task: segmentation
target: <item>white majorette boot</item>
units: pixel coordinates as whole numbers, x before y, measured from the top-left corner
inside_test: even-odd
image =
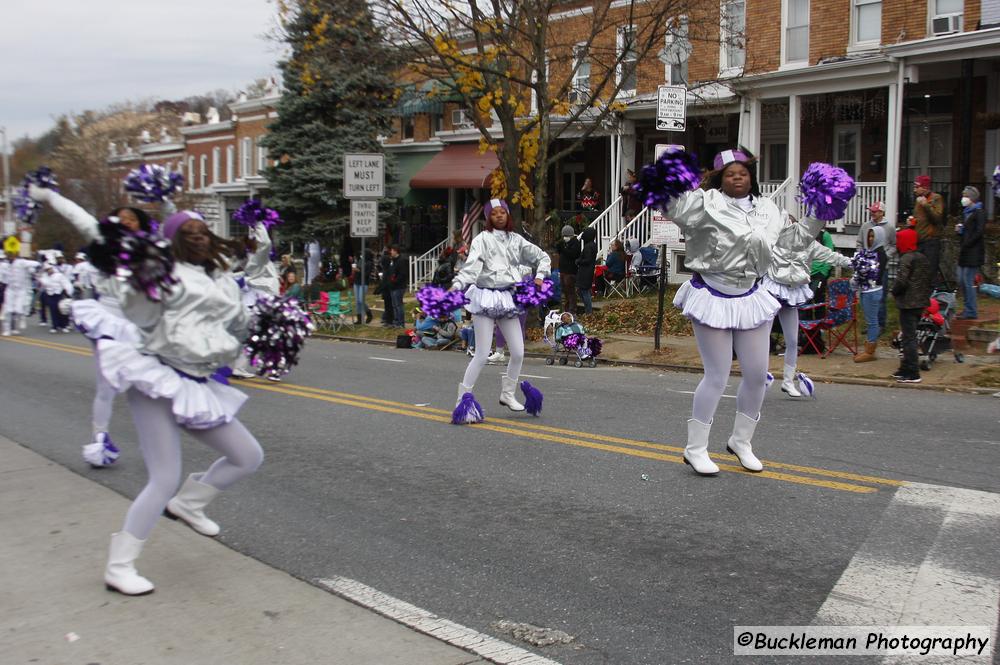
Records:
[[[219,525],[205,515],[204,508],[219,495],[219,489],[198,481],[203,474],[190,474],[179,491],[168,503],[164,512],[165,516],[172,519],[179,519],[183,521],[200,534],[212,537],[216,536],[220,531]]]
[[[464,394],[467,393],[472,393],[473,388],[464,384],[460,383],[458,386],[456,405],[456,408],[460,402],[461,402]]]
[[[801,397],[801,394],[795,385],[796,369],[794,366],[784,365],[783,381],[781,385],[781,391],[785,393],[790,397]]]
[[[754,455],[751,445],[751,440],[760,417],[755,420],[740,412],[737,411],[732,434],[727,443],[727,451],[738,457],[741,464],[746,470],[753,472],[759,472],[763,470],[763,466],[759,459]]]
[[[499,404],[507,407],[512,411],[517,412],[521,412],[525,411],[525,406],[517,401],[515,393],[517,386],[517,382],[505,374],[501,376],[501,384],[502,388],[499,400]]]
[[[141,553],[146,541],[138,539],[126,531],[112,534],[109,552],[109,557],[104,576],[104,580],[108,589],[132,596],[148,594],[154,592],[154,585],[147,579],[139,575],[135,568],[134,563]]]
[[[684,462],[693,468],[697,474],[705,476],[713,476],[719,473],[719,468],[710,458],[707,452],[711,424],[706,424],[694,419],[688,419],[688,440],[683,455]]]

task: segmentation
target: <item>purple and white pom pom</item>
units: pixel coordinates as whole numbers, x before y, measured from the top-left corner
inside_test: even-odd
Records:
[[[529,277],[515,285],[513,299],[519,305],[525,308],[536,307],[548,303],[554,296],[554,286],[552,281],[548,279],[543,279],[541,287],[535,283],[534,278]]]
[[[244,343],[244,350],[252,366],[260,376],[279,378],[290,371],[296,363],[307,338],[313,333],[314,325],[309,315],[299,305],[297,299],[266,295],[259,295],[256,302],[251,306],[252,318],[248,339]]]
[[[603,347],[603,343],[601,339],[596,337],[589,337],[587,340],[587,346],[589,350],[592,357],[596,357],[600,355]]]
[[[848,203],[855,196],[856,190],[854,179],[843,169],[829,164],[815,162],[810,164],[800,181],[800,191],[799,200],[804,204],[807,213],[820,220],[832,221],[843,217]]]
[[[541,413],[543,402],[543,395],[541,391],[533,386],[527,381],[522,381],[520,385],[522,391],[525,397],[525,409],[530,415],[537,416]]]
[[[638,180],[633,186],[633,190],[645,206],[665,211],[671,202],[687,192],[699,188],[701,180],[701,170],[695,155],[686,151],[666,151],[657,161],[642,168]]]
[[[872,250],[860,250],[851,258],[851,262],[854,273],[854,281],[861,289],[871,289],[880,285],[880,280],[879,259],[876,251]]]
[[[182,191],[183,177],[179,172],[169,172],[161,166],[157,165],[142,164],[136,169],[131,170],[124,180],[124,188],[143,202],[160,202]]]
[[[232,216],[232,220],[249,227],[256,226],[257,223],[262,223],[267,229],[284,223],[278,212],[273,209],[263,206],[259,199],[249,199],[234,212]]]
[[[26,189],[28,184],[33,184],[41,188],[50,189],[58,192],[58,183],[52,171],[49,167],[43,166],[36,170],[30,172],[25,176],[23,184]]]
[[[447,318],[455,311],[463,307],[469,301],[461,291],[449,291],[441,287],[431,285],[427,285],[417,291],[416,298],[422,311],[429,317],[435,319]]]
[[[12,203],[18,220],[26,224],[33,224],[42,207],[41,203],[33,200],[29,194],[29,185],[33,184],[39,187],[52,190],[58,192],[58,184],[50,168],[43,166],[35,171],[31,171],[25,175],[20,188],[14,193]]]
[[[582,348],[586,343],[586,336],[580,333],[571,333],[562,339],[562,343],[565,348],[569,350],[576,350]]]
[[[766,374],[765,389],[768,389],[773,383],[775,379],[774,375],[768,371]]]
[[[107,433],[100,433],[96,441],[83,446],[82,454],[85,461],[92,466],[96,468],[104,467],[112,465],[120,456],[120,451],[115,445]]]
[[[473,393],[467,392],[462,395],[452,414],[452,424],[460,425],[465,424],[473,424],[483,422],[485,417],[482,407],[474,397]]]
[[[174,260],[169,241],[160,236],[140,230],[130,231],[121,225],[118,217],[110,217],[100,221],[99,228],[102,238],[99,250],[92,261],[98,269],[127,283],[138,292],[143,293],[150,301],[160,302],[178,280],[173,276]]]
[[[1000,198],[1000,165],[997,165],[993,173],[992,178],[992,184],[993,192],[995,197]]]
[[[815,391],[815,383],[805,374],[800,371],[797,375],[798,390],[803,394],[807,395],[815,399],[816,398]]]

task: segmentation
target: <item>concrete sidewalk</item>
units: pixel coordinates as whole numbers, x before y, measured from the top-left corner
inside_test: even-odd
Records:
[[[259,665],[465,665],[491,662],[414,630],[236,552],[177,523],[162,519],[151,537],[137,568],[158,586],[152,596],[128,597],[105,590],[102,578],[110,533],[120,528],[129,500],[0,436],[0,590],[0,660],[5,664],[77,665]]]

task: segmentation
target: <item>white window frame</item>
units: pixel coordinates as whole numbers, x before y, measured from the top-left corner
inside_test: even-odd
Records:
[[[581,104],[581,100],[586,101],[589,97],[591,90],[590,84],[592,64],[590,60],[586,42],[581,42],[573,45],[573,77],[569,94],[569,102],[576,104]],[[580,68],[586,65],[586,77],[580,76]]]
[[[927,35],[929,37],[946,34],[952,34],[959,33],[964,31],[964,1],[963,3],[963,12],[953,12],[942,14],[937,14],[937,0],[929,0],[928,10]],[[933,27],[933,23],[935,19],[944,18],[950,18],[958,17],[957,21],[949,21],[957,23],[957,29],[946,32],[935,33]]]
[[[232,183],[235,178],[235,146],[230,145],[226,147],[226,182]]]
[[[882,24],[882,13],[881,9],[885,7],[883,0],[851,0],[851,19],[849,49],[862,50],[876,48],[881,44]],[[858,40],[857,36],[860,25],[860,20],[859,15],[861,6],[865,6],[875,4],[880,4],[878,38],[867,40]]]
[[[719,76],[734,76],[741,75],[745,67],[746,55],[745,32],[746,34],[746,0],[739,0],[743,5],[743,10],[744,24],[742,38],[744,40],[742,48],[744,65],[732,66],[728,65],[730,49],[731,34],[727,26],[727,5],[732,4],[738,4],[738,0],[720,0],[720,45]]]
[[[788,140],[782,141],[770,141],[762,143],[760,154],[763,168],[761,169],[760,178],[760,182],[783,182],[785,178],[771,175],[777,165],[771,158],[771,147],[780,145],[784,146],[786,159],[780,166],[781,170],[786,172],[787,178],[787,162]]]
[[[208,157],[206,154],[202,154],[199,159],[199,189],[204,191],[207,187],[208,165]]]
[[[681,15],[669,20],[665,36],[665,49],[669,50],[676,38],[689,39],[689,19],[687,15]],[[689,76],[689,70],[690,54],[683,61],[676,66],[687,69],[679,78],[676,82],[674,79],[674,64],[668,63],[664,63],[664,83],[672,85],[687,85]],[[676,31],[671,29],[671,25],[676,22],[677,27]]]
[[[214,185],[220,183],[221,159],[221,147],[214,147],[212,151],[212,184]]]
[[[253,142],[251,138],[246,137],[241,140],[240,161],[240,168],[241,176],[245,179],[251,175],[252,160]]]
[[[537,115],[539,111],[537,93],[533,86],[530,91],[530,103],[529,110],[531,115]],[[549,75],[550,72],[549,67],[550,62],[548,56],[546,56],[545,63],[546,82],[550,80]],[[532,83],[538,83],[538,71],[533,69],[532,71],[531,78]]]
[[[256,149],[257,157],[257,169],[256,173],[259,174],[263,173],[267,167],[267,152],[265,148],[257,143]]]
[[[854,131],[855,135],[855,173],[849,173],[853,178],[857,178],[863,169],[861,136],[862,128],[861,124],[847,123],[834,125],[833,164],[839,166],[841,160],[839,154],[840,146],[839,137],[841,130],[849,130]]]
[[[621,84],[627,63],[632,63],[634,68],[633,75],[635,83],[634,87],[630,88],[623,88],[619,91],[619,95],[627,97],[635,96],[638,86],[638,58],[630,60],[621,59],[616,66],[615,79],[616,87]],[[616,62],[622,57],[625,44],[624,34],[628,32],[633,33],[633,39],[637,38],[638,30],[636,26],[632,25],[624,25],[617,28],[616,33]],[[633,40],[633,47],[632,52],[635,53]]]
[[[189,156],[187,162],[187,179],[186,181],[189,189],[191,190],[195,189],[195,179],[196,175],[195,166],[195,160],[194,156]]]
[[[782,68],[792,68],[808,66],[809,60],[809,35],[811,20],[811,8],[812,0],[806,0],[809,2],[808,17],[805,25],[795,26],[789,25],[790,21],[790,0],[782,0],[781,48],[781,58]],[[804,57],[794,60],[790,60],[788,54],[788,31],[797,28],[805,28],[806,36],[806,52]]]

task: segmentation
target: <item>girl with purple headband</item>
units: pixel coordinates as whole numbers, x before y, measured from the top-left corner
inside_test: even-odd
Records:
[[[517,400],[515,393],[524,355],[524,341],[519,319],[522,309],[513,299],[514,286],[522,279],[523,269],[534,267],[536,284],[541,286],[543,277],[548,277],[550,270],[550,258],[545,252],[513,231],[508,205],[504,200],[493,199],[484,206],[487,228],[473,239],[466,262],[454,279],[452,290],[464,290],[469,302],[465,307],[472,315],[475,339],[481,340],[458,388],[458,404],[463,403],[463,397],[471,394],[476,381],[490,354],[489,340],[493,339],[494,327],[499,327],[511,353],[506,373],[501,376],[501,389],[499,404],[517,412],[525,411],[525,406]],[[468,418],[455,415],[452,422],[476,422],[482,420],[482,412],[477,408]]]
[[[758,282],[770,269],[776,247],[794,247],[812,240],[824,223],[814,219],[788,224],[788,216],[769,199],[761,196],[755,174],[754,159],[746,150],[726,150],[716,156],[708,187],[683,193],[668,206],[667,215],[682,229],[686,244],[686,264],[695,275],[678,290],[674,302],[692,322],[705,373],[695,392],[684,460],[698,475],[715,475],[720,470],[708,455],[709,436],[716,409],[728,381],[734,349],[740,364],[742,379],[737,392],[736,419],[726,447],[748,471],[759,472],[764,468],[752,451],[751,440],[757,425],[767,383],[770,326],[781,304]]]

